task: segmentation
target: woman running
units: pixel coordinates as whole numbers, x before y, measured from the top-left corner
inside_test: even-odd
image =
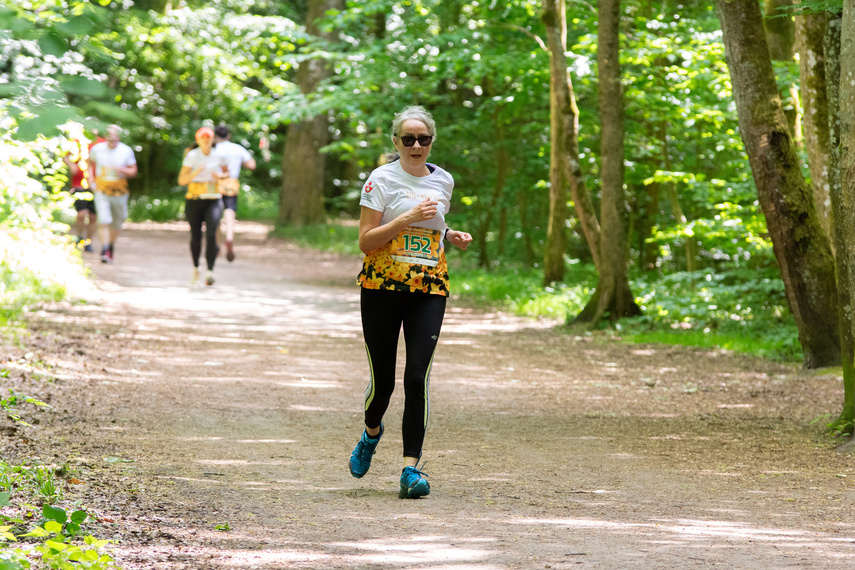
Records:
[[[205,254],[207,265],[206,284],[210,287],[215,281],[213,271],[219,250],[216,239],[218,226],[223,212],[223,202],[217,188],[217,180],[227,175],[227,163],[225,158],[217,153],[214,144],[214,131],[207,126],[197,130],[195,137],[196,144],[186,153],[178,179],[179,185],[188,185],[188,190],[185,196],[185,215],[190,227],[191,236],[190,245],[191,255],[194,267],[192,279],[193,285],[199,282],[199,259],[201,254],[202,228],[204,223],[206,239]]]
[[[429,375],[449,293],[447,267],[443,240],[465,250],[473,239],[470,234],[448,228],[444,219],[449,210],[454,182],[450,174],[438,166],[426,162],[436,136],[435,121],[423,107],[413,105],[396,114],[392,124],[392,141],[398,153],[394,161],[374,170],[362,189],[359,245],[365,256],[358,282],[361,286],[361,311],[364,337],[370,368],[370,382],[365,394],[365,429],[350,458],[350,472],[359,479],[367,473],[376,447],[383,434],[382,418],[387,410],[395,384],[396,353],[399,335],[402,327],[406,346],[406,363],[403,380],[405,395],[402,429],[404,466],[400,480],[399,498],[418,498],[429,494],[430,488],[425,473],[418,468],[429,414]]]

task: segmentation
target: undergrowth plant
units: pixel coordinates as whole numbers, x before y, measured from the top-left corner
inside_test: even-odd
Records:
[[[28,427],[33,427],[31,424],[22,419],[16,408],[22,403],[31,404],[40,407],[51,408],[51,406],[35,398],[22,393],[17,392],[11,388],[9,390],[10,396],[4,398],[0,398],[0,408],[14,423]],[[4,369],[0,371],[0,377],[8,377],[8,369]]]
[[[39,564],[35,567],[56,570],[73,570],[77,569],[98,570],[120,569],[110,554],[105,552],[104,548],[110,541],[97,539],[83,532],[82,526],[89,516],[84,510],[77,510],[69,514],[66,510],[59,507],[45,505],[41,512],[42,516],[38,523],[26,532],[19,530],[26,525],[23,519],[0,515],[4,523],[0,527],[0,570],[21,570],[33,568],[33,560]],[[4,506],[3,495],[0,493],[0,506]]]

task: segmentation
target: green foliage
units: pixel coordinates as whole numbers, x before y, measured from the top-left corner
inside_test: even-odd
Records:
[[[53,504],[62,497],[58,484],[58,470],[45,466],[11,465],[0,460],[0,507],[6,507],[0,518],[0,569],[11,568],[30,568],[31,560],[38,560],[40,565],[35,567],[62,570],[84,569],[103,570],[118,568],[112,557],[102,551],[109,541],[99,540],[84,532],[83,526],[89,515],[83,508],[71,512]],[[44,503],[41,509],[41,517],[33,527],[27,521],[33,519],[35,514],[31,505],[33,496]],[[9,516],[10,508],[25,514],[17,516]],[[9,501],[13,494],[20,496],[15,502]],[[14,548],[12,543],[23,545]]]
[[[11,266],[4,261],[0,261],[0,326],[5,327],[19,323],[24,311],[27,307],[40,302],[51,301],[58,301],[64,298],[66,294],[65,288],[59,284],[49,282],[32,272],[26,269],[21,270]]]
[[[646,276],[632,282],[632,286],[644,314],[621,323],[640,338],[652,338],[647,334],[660,334],[680,344],[691,341],[703,346],[715,345],[786,361],[800,361],[802,356],[794,320],[788,310],[782,282],[774,269],[741,268],[720,273],[706,271],[676,273],[656,280],[649,280]]]
[[[88,516],[84,510],[78,510],[68,515],[63,508],[45,506],[42,511],[43,522],[17,537],[10,531],[15,525],[1,526],[2,536],[9,541],[16,541],[18,537],[37,542],[31,549],[18,548],[3,552],[4,545],[0,544],[0,562],[5,557],[12,564],[23,564],[23,568],[29,568],[28,558],[39,558],[44,568],[59,570],[87,569],[92,570],[103,570],[119,568],[111,556],[101,551],[110,541],[100,540],[88,535],[82,538],[82,545],[74,540],[81,532],[81,526]],[[17,568],[13,565],[9,568]]]
[[[542,270],[524,269],[516,269],[504,267],[489,271],[478,268],[454,267],[450,269],[452,294],[459,297],[463,300],[507,310],[519,315],[553,317],[562,320],[566,320],[582,310],[597,282],[596,273],[590,265],[573,264],[569,266],[566,283],[554,284],[549,287],[543,288],[543,274]]]
[[[104,83],[106,77],[95,73],[84,63],[85,59],[107,58],[107,54],[90,40],[90,34],[105,25],[107,12],[96,4],[82,0],[32,0],[26,3],[18,2],[0,6],[0,41],[5,46],[0,61],[9,72],[5,76],[0,95],[0,110],[15,120],[17,140],[32,141],[41,136],[54,136],[60,133],[59,127],[69,121],[86,121],[88,102],[97,102],[104,107],[122,111],[108,102],[113,93]],[[90,126],[104,126],[98,121],[89,121]],[[4,65],[13,60],[15,65]]]
[[[278,214],[279,202],[279,197],[278,193],[261,191],[244,186],[239,195],[238,202],[238,206],[236,214],[238,219],[243,220],[265,221],[269,222],[275,220]]]
[[[36,142],[25,143],[13,138],[12,130],[14,122],[5,112],[0,100],[0,171],[4,172],[0,179],[0,228],[23,228],[35,230],[62,231],[66,228],[53,219],[53,213],[56,208],[73,204],[69,196],[61,191],[65,182],[64,168],[57,154],[59,147],[59,139],[42,139]]]
[[[358,238],[358,226],[351,224],[324,224],[298,227],[294,226],[277,227],[273,232],[274,236],[291,241],[302,247],[309,247],[326,251],[348,254],[359,255]]]
[[[784,13],[773,17],[787,17],[787,15],[799,15],[823,12],[829,12],[833,14],[840,14],[843,10],[843,0],[802,0],[793,3],[793,7],[783,6],[777,8]]]
[[[34,502],[46,505],[51,505],[62,499],[63,493],[60,481],[55,469],[47,466],[37,465],[13,465],[0,460],[0,491],[10,494],[21,495],[21,502],[28,503]]]
[[[146,221],[161,222],[166,222],[178,219],[183,210],[185,200],[183,194],[166,197],[156,197],[144,195],[135,195],[129,200],[128,211],[129,219],[136,222]]]
[[[0,407],[12,421],[18,424],[29,427],[33,427],[31,424],[23,420],[15,408],[22,403],[28,403],[39,407],[52,408],[49,405],[37,399],[18,392],[10,388],[9,390],[10,396],[5,398],[0,398]],[[9,370],[5,370],[7,376]]]
[[[235,7],[233,2],[215,1],[203,3],[183,3],[164,14],[138,9],[125,9],[119,4],[110,5],[112,21],[97,37],[97,41],[121,63],[115,67],[109,60],[93,63],[96,70],[113,76],[118,98],[124,108],[133,109],[138,122],[131,125],[131,139],[139,145],[140,179],[131,186],[142,186],[149,195],[166,181],[173,183],[181,166],[184,148],[193,142],[193,134],[200,126],[227,123],[232,127],[232,141],[256,148],[261,136],[268,136],[275,146],[280,139],[276,133],[270,134],[266,118],[266,97],[278,97],[292,91],[294,44],[305,35],[292,20],[277,14],[277,7],[271,2]],[[263,187],[274,184],[280,174],[277,167],[258,157],[259,167],[255,186]],[[269,10],[258,10],[260,4],[268,4]],[[253,180],[253,173],[246,172],[244,178]]]

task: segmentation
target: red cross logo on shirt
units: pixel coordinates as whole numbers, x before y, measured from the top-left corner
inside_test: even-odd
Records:
[[[373,189],[373,183],[374,182],[370,181],[366,184],[365,188],[365,192],[371,192]]]

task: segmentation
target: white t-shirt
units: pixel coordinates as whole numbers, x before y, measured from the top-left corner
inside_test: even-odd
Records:
[[[241,171],[242,164],[252,159],[251,155],[246,148],[241,145],[228,141],[223,141],[216,144],[215,150],[220,154],[225,157],[228,165],[229,175],[230,178],[238,178]]]
[[[222,167],[227,164],[226,158],[218,152],[218,148],[212,148],[210,153],[206,156],[198,146],[187,153],[183,161],[183,166],[190,167],[191,171],[200,167],[204,168],[190,181],[200,183],[215,182],[218,178],[214,176],[217,173],[223,173]]]
[[[96,178],[100,178],[106,181],[116,181],[124,178],[115,170],[119,167],[128,167],[136,164],[135,156],[133,150],[126,144],[119,142],[115,148],[110,148],[108,142],[104,142],[94,145],[89,152],[90,161],[95,162],[95,172]]]
[[[388,223],[428,198],[439,202],[436,216],[432,219],[413,224],[413,226],[442,231],[446,228],[444,217],[449,211],[454,182],[452,176],[445,170],[431,163],[434,170],[430,175],[422,177],[413,176],[405,172],[398,160],[374,170],[364,185],[360,196],[360,205],[383,213],[381,225]]]

